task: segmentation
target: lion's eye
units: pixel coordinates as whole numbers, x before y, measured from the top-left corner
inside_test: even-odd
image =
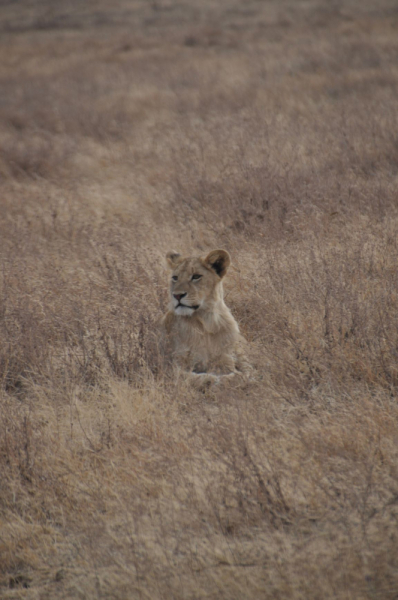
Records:
[[[196,281],[194,280],[198,280],[202,278],[202,275],[200,274],[193,274],[192,279],[192,280]]]
[[[174,275],[173,277],[172,275],[172,280],[175,281],[179,280],[178,279],[178,276]]]

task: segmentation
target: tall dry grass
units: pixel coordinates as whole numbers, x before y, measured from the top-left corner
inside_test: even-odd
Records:
[[[397,209],[397,15],[394,3],[259,2],[137,2],[55,5],[49,2],[8,4],[1,6],[0,77],[0,170],[1,182],[0,241],[0,590],[1,598],[218,598],[393,599],[397,597],[398,440]],[[167,304],[167,276],[163,260],[166,250],[205,252],[214,247],[225,247],[234,259],[225,284],[226,299],[249,342],[256,378],[250,384],[198,393],[170,376],[159,355],[156,325]]]

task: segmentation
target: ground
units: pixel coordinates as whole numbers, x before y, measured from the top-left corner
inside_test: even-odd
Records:
[[[395,1],[259,0],[185,0],[60,2],[20,0],[0,6],[0,597],[6,599],[281,599],[398,599],[398,268],[398,12]],[[164,258],[168,250],[199,253],[220,247],[229,251],[233,264],[225,280],[226,300],[249,343],[255,380],[201,393],[174,379],[159,357],[157,323],[167,306],[168,274]]]

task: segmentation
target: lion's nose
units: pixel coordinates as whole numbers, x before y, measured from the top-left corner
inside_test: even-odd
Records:
[[[184,298],[187,294],[188,293],[183,293],[181,294],[173,294],[174,298],[178,301],[180,302],[182,298]]]

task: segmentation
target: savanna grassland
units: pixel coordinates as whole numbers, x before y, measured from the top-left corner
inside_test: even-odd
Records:
[[[212,599],[394,600],[398,598],[398,12],[396,1],[122,0],[52,2],[23,0],[0,5],[0,597],[6,599]],[[173,379],[159,356],[157,322],[167,306],[168,275],[163,255],[169,250],[205,253],[214,248],[228,249],[234,262],[225,280],[226,300],[249,343],[255,380],[200,393]]]

